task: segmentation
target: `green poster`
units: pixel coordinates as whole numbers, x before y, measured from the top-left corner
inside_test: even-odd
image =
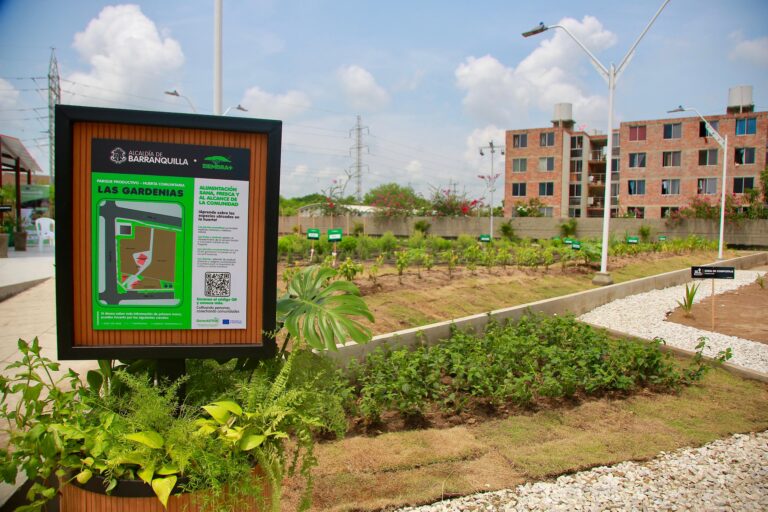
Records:
[[[93,328],[99,330],[210,329],[245,329],[247,308],[248,204],[249,151],[244,149],[116,140],[94,139],[93,144],[91,182],[92,254]]]

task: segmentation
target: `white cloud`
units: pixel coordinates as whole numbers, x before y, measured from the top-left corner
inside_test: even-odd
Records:
[[[755,66],[768,67],[768,36],[750,40],[742,40],[737,42],[729,54],[730,59],[736,61],[744,61]]]
[[[465,91],[463,102],[466,112],[480,122],[513,127],[525,125],[527,111],[531,108],[552,112],[555,103],[570,102],[574,107],[574,115],[581,119],[590,121],[603,117],[608,102],[602,95],[588,95],[580,85],[579,77],[582,69],[588,58],[572,39],[560,30],[554,30],[551,38],[542,40],[538,47],[515,67],[507,67],[489,54],[480,58],[468,57],[455,71],[458,87]],[[566,27],[594,53],[609,47],[616,43],[616,36],[603,28],[601,23],[594,17],[586,16],[580,21],[566,17],[558,23]]]
[[[178,42],[170,37],[162,35],[153,21],[146,17],[138,5],[117,5],[105,7],[96,18],[91,20],[85,30],[75,35],[73,46],[91,67],[90,71],[73,73],[66,78],[76,83],[67,85],[66,89],[72,89],[76,94],[66,100],[94,104],[118,102],[129,104],[139,101],[125,94],[162,98],[162,90],[166,88],[174,75],[184,63],[184,55]]]
[[[0,108],[7,109],[15,107],[20,93],[11,83],[4,79],[0,78]]]
[[[246,90],[241,103],[248,111],[249,116],[260,118],[277,119],[283,120],[292,118],[306,111],[311,105],[311,101],[308,95],[302,91],[290,90],[283,94],[271,94],[255,86]]]
[[[487,147],[492,140],[497,148],[505,144],[505,130],[494,125],[489,125],[485,127],[473,130],[466,138],[466,148],[464,152],[464,158],[473,168],[477,169],[478,173],[489,174],[491,169],[490,155],[486,149],[484,157],[480,155],[479,150],[482,147]],[[504,159],[501,155],[499,149],[494,155],[494,168],[496,172],[503,170],[503,163]]]
[[[352,65],[338,70],[338,76],[340,81],[348,103],[351,107],[356,109],[375,110],[382,108],[389,102],[389,96],[385,89],[378,85],[375,79],[371,73],[360,66]]]

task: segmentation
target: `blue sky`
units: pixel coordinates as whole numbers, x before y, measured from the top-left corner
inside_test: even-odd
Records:
[[[605,132],[607,117],[607,88],[580,49],[561,31],[553,30],[525,40],[520,34],[540,22],[566,24],[605,64],[618,63],[661,4],[661,0],[621,1],[488,1],[482,3],[428,0],[413,2],[224,0],[223,108],[241,104],[249,110],[230,114],[284,120],[281,192],[290,197],[327,189],[334,179],[343,181],[352,164],[350,131],[359,113],[365,126],[363,190],[390,181],[411,185],[423,194],[452,181],[474,198],[486,194],[478,174],[490,174],[491,161],[477,152],[492,139],[502,145],[504,129],[549,125],[555,102],[571,102],[577,126]],[[189,112],[188,101],[162,94],[176,88],[202,113],[213,113],[213,0],[171,0],[125,4],[94,0],[0,0],[0,132],[22,139],[45,170],[48,163],[46,105],[45,81],[31,78],[46,76],[51,46],[56,48],[62,79],[63,103]],[[617,86],[615,121],[664,117],[666,111],[682,103],[711,115],[724,112],[729,86],[753,84],[756,109],[768,111],[768,3],[764,0],[672,0],[643,40]]]

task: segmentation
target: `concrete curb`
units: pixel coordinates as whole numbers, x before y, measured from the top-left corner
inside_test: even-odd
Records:
[[[47,277],[38,279],[2,286],[0,286],[0,302],[10,298],[51,278],[52,277]]]
[[[397,347],[409,347],[423,343],[429,345],[435,344],[449,337],[452,329],[481,333],[489,320],[504,321],[516,320],[528,312],[541,312],[547,314],[572,314],[577,316],[617,299],[657,289],[661,289],[682,284],[691,281],[690,268],[666,273],[558,297],[469,316],[376,336],[367,344],[361,345],[350,343],[340,346],[337,352],[328,352],[328,356],[345,366],[351,359],[361,360],[368,354],[382,346]],[[732,266],[738,269],[745,269],[768,264],[768,252],[760,252],[741,257],[708,264]]]

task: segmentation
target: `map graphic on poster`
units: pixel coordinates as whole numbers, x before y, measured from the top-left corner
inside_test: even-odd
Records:
[[[247,280],[239,277],[247,274],[248,248],[248,201],[250,152],[245,149],[97,139],[93,141],[92,164],[92,197],[94,282],[93,329],[242,329],[246,327],[247,297]]]
[[[104,291],[100,291],[99,298],[103,304],[116,305],[125,300],[142,301],[146,304],[158,304],[175,305],[181,301],[174,293],[181,288],[175,281],[181,273],[176,267],[177,238],[182,239],[181,205],[169,203],[103,201],[99,206],[99,214],[104,226],[114,228],[99,238],[105,257],[99,260],[99,282],[103,279],[106,284]]]

